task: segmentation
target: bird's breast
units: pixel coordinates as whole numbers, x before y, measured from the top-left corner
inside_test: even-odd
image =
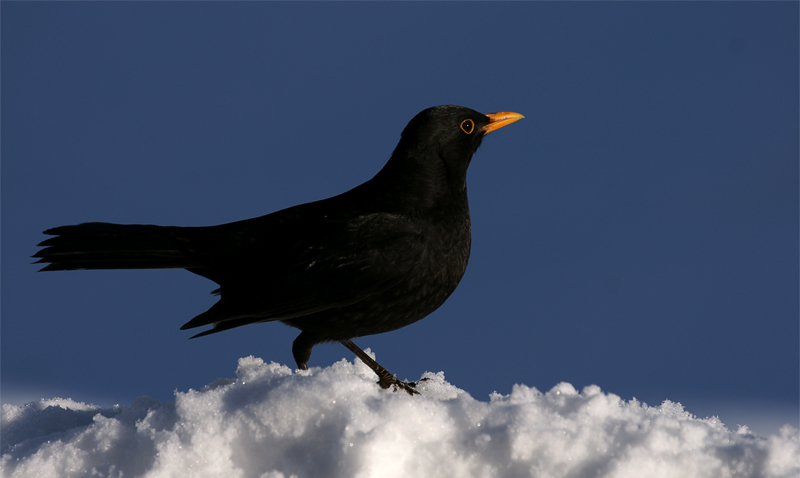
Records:
[[[379,281],[383,276],[392,277],[390,286],[365,296],[357,302],[284,321],[290,325],[313,332],[323,340],[340,340],[382,333],[398,329],[422,319],[440,307],[455,290],[465,272],[469,258],[471,238],[469,217],[468,213],[446,221],[425,222],[405,217],[388,218],[384,216],[370,219],[383,223],[392,222],[406,233],[401,240],[396,236],[391,240],[380,234],[376,237],[374,224],[363,223],[371,233],[359,235],[365,244],[369,243],[371,262],[378,273],[373,276]]]
[[[381,314],[376,314],[373,320],[382,324],[384,331],[394,330],[422,319],[440,307],[456,289],[466,270],[470,253],[471,239],[469,217],[460,223],[446,227],[430,227],[424,239],[424,247],[423,251],[398,285],[374,298],[377,307],[383,309]]]

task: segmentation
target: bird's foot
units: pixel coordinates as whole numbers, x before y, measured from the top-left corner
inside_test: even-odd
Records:
[[[378,383],[384,389],[391,387],[394,392],[397,392],[399,390],[403,390],[412,396],[422,393],[417,390],[417,385],[421,382],[428,380],[428,378],[422,378],[418,381],[414,382],[408,382],[399,380],[394,377],[391,377],[391,380],[385,380],[381,378]]]
[[[427,380],[427,378],[423,378],[416,382],[410,382],[402,381],[390,374],[384,369],[383,369],[387,374],[379,374],[379,379],[378,383],[381,388],[386,389],[391,387],[393,391],[397,392],[399,390],[405,391],[410,395],[416,395],[421,393],[416,388],[419,382],[422,381]]]
[[[421,393],[415,389],[418,382],[406,382],[399,380],[387,370],[370,357],[350,340],[344,340],[340,342],[355,354],[363,362],[378,375],[379,379],[378,383],[382,389],[387,389],[391,387],[394,391],[402,390],[413,396]],[[427,380],[424,378],[419,381]]]

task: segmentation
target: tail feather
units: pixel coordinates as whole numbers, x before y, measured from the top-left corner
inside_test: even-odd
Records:
[[[91,269],[144,269],[167,268],[198,268],[204,266],[201,254],[193,248],[192,234],[188,231],[196,228],[169,227],[150,225],[123,225],[104,223],[86,223],[72,226],[64,226],[46,230],[45,234],[57,236],[41,242],[38,246],[45,247],[32,257],[40,259],[34,263],[47,263],[40,271]]]

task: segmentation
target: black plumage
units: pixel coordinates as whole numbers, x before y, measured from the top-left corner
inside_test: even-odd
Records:
[[[364,360],[370,359],[351,342],[353,338],[395,330],[422,319],[442,305],[457,286],[466,269],[470,251],[470,221],[466,185],[467,169],[485,134],[523,117],[515,113],[484,114],[460,106],[438,106],[422,111],[410,121],[389,161],[372,179],[338,196],[289,208],[256,218],[209,227],[186,227],[90,223],[52,228],[44,233],[56,236],[39,243],[38,263],[49,263],[40,270],[184,268],[218,283],[219,302],[184,325],[182,329],[213,325],[194,338],[257,322],[279,321],[302,330],[292,346],[298,367],[305,370],[314,344],[339,340]],[[397,381],[374,361],[369,365],[379,374],[381,386],[398,385],[413,393],[413,388]]]

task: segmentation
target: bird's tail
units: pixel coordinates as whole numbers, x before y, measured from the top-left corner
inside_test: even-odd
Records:
[[[200,228],[169,227],[150,225],[123,225],[104,223],[86,223],[78,225],[65,226],[48,229],[43,233],[55,236],[40,243],[39,247],[45,247],[32,257],[40,259],[35,262],[48,264],[40,271],[91,269],[142,269],[203,267],[203,257],[198,252],[193,240]]]

